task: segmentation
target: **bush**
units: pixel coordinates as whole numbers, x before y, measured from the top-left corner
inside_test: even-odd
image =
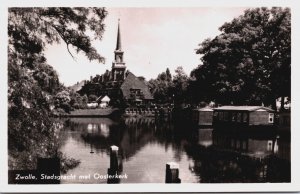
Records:
[[[96,95],[92,94],[91,95],[90,94],[88,98],[89,102],[93,102],[97,100],[98,97]]]
[[[63,155],[60,151],[58,154],[58,156],[60,159],[60,171],[64,174],[69,170],[74,168],[78,166],[81,163],[80,160],[78,160],[73,158],[67,157],[64,153]]]

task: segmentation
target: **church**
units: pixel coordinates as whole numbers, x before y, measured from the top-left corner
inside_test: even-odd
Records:
[[[114,61],[112,62],[112,66],[111,71],[107,70],[101,75],[96,75],[95,77],[91,77],[89,81],[85,81],[84,85],[82,87],[78,92],[82,95],[95,95],[99,97],[104,96],[108,96],[111,100],[111,105],[118,106],[124,104],[128,106],[145,105],[149,104],[153,99],[153,97],[143,77],[138,77],[128,70],[126,70],[126,66],[123,58],[124,52],[122,49],[121,39],[120,24],[120,20],[118,23],[117,39],[116,48],[114,52]]]

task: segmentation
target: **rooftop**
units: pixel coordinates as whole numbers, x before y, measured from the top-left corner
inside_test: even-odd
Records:
[[[130,72],[128,72],[128,74],[125,79],[122,85],[121,84],[121,89],[123,93],[124,98],[127,99],[132,99],[130,89],[140,89],[144,97],[144,99],[153,99],[152,95],[149,90],[148,87],[145,82],[140,80],[140,79]]]
[[[203,108],[199,108],[193,110],[204,111],[213,111],[213,109],[209,107],[205,107]]]
[[[221,106],[223,107],[214,108],[214,110],[233,110],[248,111],[256,111],[261,109],[262,110],[270,111],[274,111],[274,110],[267,107],[259,106]]]

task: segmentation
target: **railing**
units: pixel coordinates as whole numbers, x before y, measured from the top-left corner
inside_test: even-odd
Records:
[[[171,116],[172,109],[166,109],[160,108],[162,109],[148,108],[126,108],[124,114],[124,116],[146,116],[153,117],[157,116],[166,117]]]

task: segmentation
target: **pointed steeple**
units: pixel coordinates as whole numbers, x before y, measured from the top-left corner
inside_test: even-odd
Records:
[[[120,20],[119,18],[118,25],[117,42],[115,51],[114,52],[115,56],[114,60],[112,64],[112,74],[113,78],[112,81],[124,81],[125,76],[125,72],[126,68],[125,63],[123,60],[123,56],[124,52],[122,50],[121,45],[121,41],[120,24]]]
[[[116,50],[122,51],[120,50],[122,50],[121,45],[121,40],[120,25],[120,19],[118,19],[118,28],[117,39]]]

